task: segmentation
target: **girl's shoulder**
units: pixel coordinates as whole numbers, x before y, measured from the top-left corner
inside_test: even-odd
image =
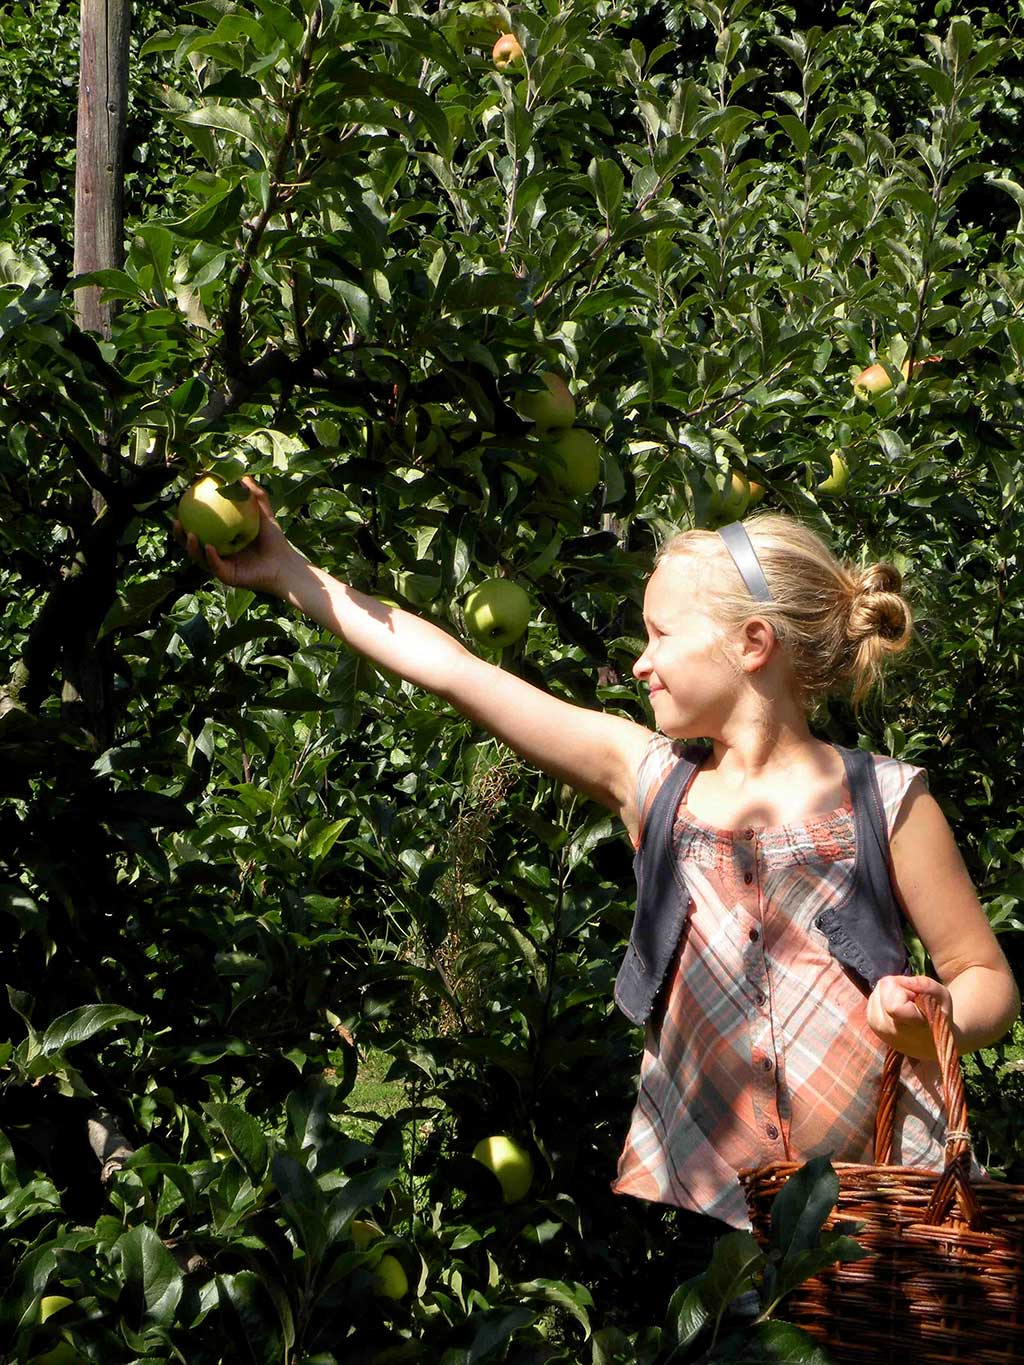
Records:
[[[899,812],[915,780],[919,779],[925,790],[928,790],[928,777],[926,769],[884,754],[872,753],[876,778],[885,813],[888,832],[891,836]]]
[[[636,797],[640,820],[637,847],[650,808],[661,786],[681,757],[698,758],[706,752],[703,747],[684,740],[673,740],[657,731],[651,737],[637,771]]]

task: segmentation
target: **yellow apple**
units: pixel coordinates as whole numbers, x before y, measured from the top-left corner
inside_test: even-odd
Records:
[[[748,510],[758,505],[763,499],[765,495],[765,486],[759,482],[751,481],[749,485],[750,501],[749,499]]]
[[[195,534],[201,545],[211,544],[219,555],[226,557],[237,553],[251,543],[258,535],[260,522],[259,506],[251,491],[241,483],[225,483],[218,475],[204,474],[195,481],[180,499],[177,511],[178,520],[185,531]]]
[[[600,480],[602,464],[602,448],[597,439],[589,432],[580,428],[570,427],[549,442],[549,448],[556,457],[551,464],[551,477],[561,489],[572,496],[581,497],[590,494]]]
[[[839,450],[833,450],[830,457],[831,473],[817,485],[816,490],[819,495],[834,496],[842,495],[846,491],[849,475],[849,470]]]
[[[529,623],[532,607],[529,595],[517,584],[503,577],[485,581],[470,593],[464,605],[464,617],[467,629],[476,643],[485,648],[500,649],[517,641],[525,632]]]
[[[493,1135],[481,1140],[474,1149],[473,1158],[481,1163],[496,1176],[501,1186],[504,1202],[508,1204],[520,1201],[528,1193],[533,1177],[533,1165],[529,1152],[507,1135]]]
[[[523,419],[535,423],[539,431],[554,428],[570,428],[577,414],[575,401],[564,379],[555,373],[543,372],[537,376],[546,387],[542,390],[522,390],[514,398],[514,408]]]
[[[506,33],[499,37],[492,48],[492,59],[496,68],[502,71],[512,68],[517,68],[524,65],[524,55],[522,47],[514,34]]]

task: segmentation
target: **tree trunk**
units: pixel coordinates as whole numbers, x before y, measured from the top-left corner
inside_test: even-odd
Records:
[[[123,263],[123,180],[131,7],[130,0],[80,0],[80,71],[76,155],[74,273],[121,267]],[[78,628],[65,635],[62,651],[63,674],[62,715],[69,722],[85,729],[100,752],[112,739],[112,644],[96,641],[95,626],[84,613]],[[76,291],[76,321],[83,330],[111,337],[114,305],[101,302],[102,288],[92,285]],[[114,459],[110,437],[114,413],[109,413],[106,432],[100,434],[102,469],[110,474]],[[91,506],[89,518],[103,519],[105,501],[99,492],[82,494]],[[116,546],[105,547],[101,575],[116,575]],[[96,563],[84,567],[96,574]]]
[[[77,135],[74,272],[80,273],[123,265],[123,160],[127,107],[128,58],[131,9],[130,0],[81,0],[80,41],[80,80]],[[100,303],[101,289],[91,285],[76,292],[76,317],[81,328],[110,337],[113,305]]]

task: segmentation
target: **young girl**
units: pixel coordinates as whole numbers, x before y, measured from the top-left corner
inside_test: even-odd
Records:
[[[839,565],[816,535],[788,517],[764,513],[720,531],[686,531],[664,545],[646,589],[643,613],[649,641],[633,672],[648,687],[658,730],[557,699],[470,652],[443,629],[344,585],[308,561],[286,541],[264,492],[248,481],[260,503],[261,530],[252,547],[227,560],[205,546],[206,561],[222,582],[277,595],[378,664],[439,695],[534,764],[618,813],[636,848],[657,792],[685,753],[687,782],[669,824],[673,874],[688,896],[686,915],[662,979],[651,983],[640,1090],[614,1189],[714,1219],[700,1227],[748,1226],[737,1170],[781,1159],[802,1161],[825,1151],[835,1160],[871,1161],[877,1083],[888,1044],[914,1059],[897,1119],[894,1161],[939,1169],[943,1165],[944,1125],[935,1049],[914,999],[929,994],[949,1017],[961,1053],[992,1043],[1009,1028],[1020,998],[947,825],[920,769],[880,755],[863,761],[873,771],[877,828],[884,821],[891,885],[903,913],[929,954],[938,978],[890,973],[867,983],[836,955],[839,938],[815,925],[824,912],[848,906],[861,829],[842,751],[811,734],[807,715],[815,700],[846,686],[861,698],[876,678],[884,655],[906,648],[912,626],[897,570],[882,564],[859,570]],[[679,742],[698,737],[711,741],[698,750]],[[641,984],[646,966],[625,962]],[[202,550],[190,534],[187,549],[197,559]]]

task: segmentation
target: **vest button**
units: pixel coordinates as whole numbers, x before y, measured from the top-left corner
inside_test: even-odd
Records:
[[[753,828],[747,828],[744,832],[744,838],[749,841],[753,839],[755,833]]]
[[[775,1125],[769,1124],[766,1128],[766,1134],[770,1140],[774,1141],[778,1139],[779,1135],[779,1131]]]
[[[748,932],[748,937],[751,942],[757,942],[760,936],[758,929],[753,928]]]
[[[754,878],[753,873],[748,871],[744,875],[744,883],[748,885],[752,884]]]
[[[773,1063],[771,1059],[767,1057],[765,1057],[762,1064],[763,1068],[766,1072],[770,1072],[773,1068]]]

